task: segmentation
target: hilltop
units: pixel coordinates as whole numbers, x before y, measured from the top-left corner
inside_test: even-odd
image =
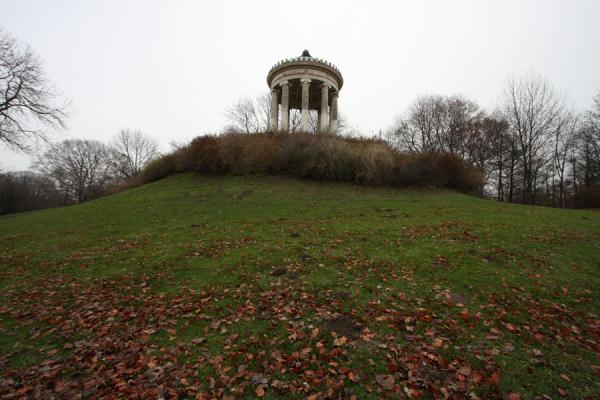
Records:
[[[542,396],[580,398],[599,398],[600,288],[600,213],[498,203],[444,190],[412,190],[309,181],[270,176],[234,177],[205,177],[188,172],[79,205],[0,217],[0,397],[9,394],[49,397],[52,393],[70,397],[173,397],[356,398],[397,397],[510,398]]]

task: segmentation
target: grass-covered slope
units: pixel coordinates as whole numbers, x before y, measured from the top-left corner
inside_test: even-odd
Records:
[[[517,392],[524,398],[542,397],[600,398],[599,320],[600,308],[600,213],[503,204],[449,192],[414,191],[301,181],[273,177],[211,178],[185,174],[80,205],[0,218],[0,393],[48,398],[53,391],[67,397],[175,397],[262,397],[266,398],[409,397],[494,398]]]

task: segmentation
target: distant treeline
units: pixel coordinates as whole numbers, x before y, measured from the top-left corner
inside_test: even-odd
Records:
[[[137,130],[123,130],[107,144],[94,140],[71,139],[49,145],[45,151],[37,156],[33,166],[36,172],[26,171],[0,173],[0,215],[5,214],[66,205],[83,202],[103,195],[124,180],[131,179],[140,175],[144,166],[159,155],[157,142]]]
[[[454,154],[483,171],[485,178],[484,193],[500,201],[545,205],[556,207],[600,207],[600,93],[595,97],[592,109],[579,114],[569,109],[565,100],[556,94],[548,82],[538,76],[530,76],[508,82],[502,101],[494,112],[490,113],[484,111],[474,102],[459,96],[427,96],[418,98],[388,133],[388,140],[401,151],[409,154],[438,153]]]
[[[245,175],[257,173],[277,174],[295,177],[373,185],[448,188],[508,202],[564,207],[587,208],[600,207],[600,94],[596,96],[592,109],[577,114],[568,108],[565,101],[555,93],[548,82],[535,75],[508,82],[503,100],[494,112],[487,112],[474,102],[461,96],[420,96],[391,128],[376,139],[358,137],[348,124],[342,124],[342,132],[336,135],[317,132],[317,123],[312,124],[311,132],[300,132],[298,127],[291,133],[270,132],[265,128],[269,110],[264,96],[255,101],[247,100],[236,103],[228,111],[229,124],[222,133],[197,137],[191,143],[177,147],[170,154],[160,155],[155,141],[138,131],[123,130],[109,145],[93,140],[74,139],[52,144],[34,162],[35,172],[7,172],[0,175],[0,214],[78,203],[182,172],[193,171],[203,174],[224,174]]]

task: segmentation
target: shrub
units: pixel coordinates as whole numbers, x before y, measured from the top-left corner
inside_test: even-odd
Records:
[[[470,166],[463,160],[457,156],[451,154],[430,153],[406,157],[398,162],[396,174],[399,184],[407,186],[425,186],[442,187],[467,192],[474,192],[479,191],[483,183],[483,174],[476,169]]]
[[[303,133],[288,135],[282,135],[278,138],[281,144],[279,156],[275,168],[279,173],[301,177],[308,177],[313,167],[316,155],[315,144],[316,136],[311,134]]]
[[[393,181],[396,158],[391,148],[383,143],[366,143],[359,153],[361,163],[356,178],[356,182],[374,185],[378,185],[391,184]]]
[[[251,134],[229,133],[219,136],[203,136],[195,138],[191,143],[149,164],[143,172],[142,181],[147,182],[163,178],[178,172],[191,171],[209,174],[224,174],[247,175],[255,173],[271,173],[306,178],[352,182],[371,185],[428,186],[449,188],[469,192],[481,191],[483,175],[457,156],[445,154],[402,155],[383,141],[370,139],[352,139],[334,135],[324,135],[305,133],[284,134],[264,133]]]
[[[219,148],[220,138],[216,136],[206,135],[197,137],[187,146],[177,151],[176,156],[176,163],[178,171],[194,171],[207,174],[217,174],[225,172],[224,168],[219,157]]]
[[[221,136],[219,146],[218,155],[225,171],[237,175],[246,175],[259,172],[267,172],[273,169],[279,151],[279,147],[276,139],[270,134],[244,134],[235,133]]]
[[[144,169],[140,178],[142,182],[146,183],[158,180],[174,174],[179,172],[176,167],[174,154],[168,154],[154,160],[149,163]]]
[[[576,208],[600,208],[600,186],[591,186],[589,187],[585,187],[577,191],[572,197],[569,202],[569,206]]]

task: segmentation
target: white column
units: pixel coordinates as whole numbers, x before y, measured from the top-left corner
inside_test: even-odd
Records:
[[[337,132],[338,122],[338,92],[334,91],[332,94],[331,104],[330,117],[330,132],[335,133]]]
[[[271,122],[270,127],[271,131],[277,131],[278,129],[278,94],[276,89],[272,87],[271,94],[272,98],[271,99]]]
[[[301,130],[306,132],[310,131],[309,112],[309,103],[310,87],[311,79],[301,79],[302,89],[301,117]]]
[[[282,89],[282,131],[287,133],[289,130],[289,81],[285,81],[281,83]]]
[[[325,84],[321,84],[321,102],[320,117],[320,121],[319,128],[321,132],[326,132],[329,127],[328,103],[329,103],[328,99],[329,95],[329,85]]]

